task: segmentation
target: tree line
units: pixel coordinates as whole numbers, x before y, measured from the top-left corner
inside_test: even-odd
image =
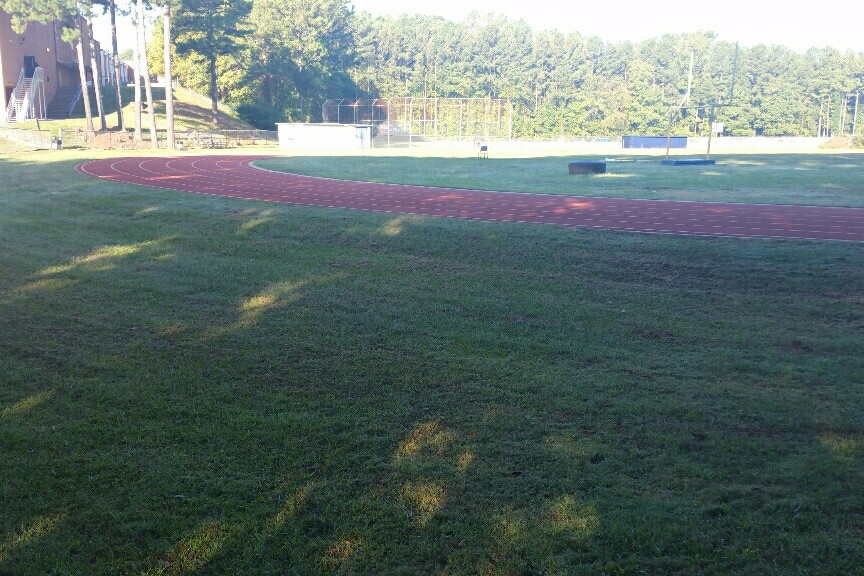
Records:
[[[864,130],[857,122],[858,94],[864,83],[864,54],[817,47],[800,54],[782,46],[739,46],[719,39],[711,32],[665,35],[639,42],[608,42],[574,32],[534,30],[522,20],[475,13],[460,22],[436,16],[408,15],[393,18],[354,12],[348,0],[162,0],[148,4],[161,15],[147,45],[139,44],[143,72],[164,75],[167,65],[183,85],[210,95],[215,122],[219,101],[233,105],[244,118],[259,127],[272,129],[275,121],[320,121],[322,103],[329,98],[448,97],[509,98],[515,109],[514,136],[532,138],[664,133],[708,134],[712,118],[729,135],[801,136],[859,134]],[[42,0],[38,7],[57,5],[51,13],[74,18],[88,17],[103,1],[110,10],[115,0]],[[44,18],[27,0],[0,0],[0,6],[22,20]],[[135,0],[135,5],[117,8],[122,17],[136,17],[138,31],[144,30],[143,0]]]
[[[393,18],[353,12],[347,0],[243,0],[248,11],[237,23],[234,48],[215,55],[216,96],[233,104],[252,122],[267,127],[277,120],[314,121],[321,119],[321,105],[329,98],[448,97],[508,98],[515,106],[515,136],[531,138],[667,133],[671,124],[675,133],[708,134],[713,110],[726,135],[802,136],[851,134],[856,118],[858,89],[864,85],[864,54],[814,47],[801,55],[784,46],[740,46],[720,40],[711,32],[665,35],[639,42],[605,42],[598,38],[553,30],[535,31],[523,21],[499,15],[473,14],[459,22],[436,16],[409,15]],[[188,51],[178,44],[178,75],[187,86],[205,91],[213,76],[205,67],[206,53]]]

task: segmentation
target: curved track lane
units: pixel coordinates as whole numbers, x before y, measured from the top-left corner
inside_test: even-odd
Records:
[[[112,181],[208,195],[303,205],[491,221],[539,223],[653,233],[735,237],[783,238],[864,242],[864,209],[805,206],[641,200],[464,190],[346,181],[273,172],[256,168],[251,163],[267,156],[199,156],[193,157],[107,159],[88,162],[77,167],[80,172]]]

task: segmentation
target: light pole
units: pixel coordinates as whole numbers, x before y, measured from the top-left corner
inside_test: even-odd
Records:
[[[863,84],[855,89],[855,103],[853,115],[852,134],[853,140],[856,134],[857,118],[859,98],[859,92],[864,86]]]

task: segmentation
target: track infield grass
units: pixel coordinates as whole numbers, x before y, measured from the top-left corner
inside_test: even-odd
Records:
[[[851,574],[860,571],[864,554],[864,251],[859,243],[683,238],[515,224],[483,223],[237,201],[97,181],[73,172],[83,153],[67,152],[0,158],[0,243],[0,574]],[[428,168],[402,160],[407,172],[440,170],[433,159]],[[351,166],[355,159],[330,158],[336,165]],[[756,193],[774,197],[767,183]]]
[[[839,206],[846,207],[864,207],[864,153],[741,155],[718,155],[714,166],[667,166],[660,163],[662,156],[624,156],[608,159],[606,175],[568,175],[568,160],[607,160],[606,156],[573,155],[528,158],[414,157],[377,149],[372,154],[357,156],[301,156],[260,161],[258,165],[269,169],[352,180],[519,192],[536,192],[552,194],[669,200]]]

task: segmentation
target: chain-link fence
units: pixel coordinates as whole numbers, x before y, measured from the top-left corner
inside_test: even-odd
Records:
[[[255,146],[278,146],[278,133],[274,131],[254,130],[223,130],[221,131],[187,131],[175,133],[175,139],[179,147],[205,149],[232,148]]]
[[[52,139],[50,131],[44,130],[18,129],[5,127],[0,127],[0,152],[7,153],[45,149],[52,148]]]
[[[278,144],[277,132],[257,130],[229,130],[213,131],[181,130],[175,132],[175,143],[178,150],[199,149],[224,149],[257,146],[273,147]],[[124,131],[109,131],[92,134],[83,129],[63,129],[61,133],[62,147],[70,148],[129,149],[151,149],[149,133],[145,132],[141,141],[136,141],[132,132]],[[161,130],[156,132],[159,148],[167,148],[167,133]]]
[[[456,141],[480,141],[512,139],[513,129],[513,108],[509,100],[486,98],[423,98],[404,97],[385,99],[331,99],[326,101],[321,109],[324,123],[355,124],[368,124],[373,126],[373,142],[375,147],[405,146],[413,143],[443,140]]]

